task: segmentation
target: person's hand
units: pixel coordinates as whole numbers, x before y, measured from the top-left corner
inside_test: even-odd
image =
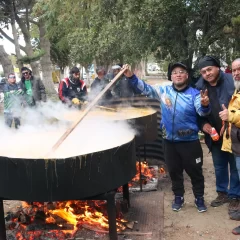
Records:
[[[207,107],[209,104],[208,90],[202,90],[200,91],[201,101],[201,105],[205,107]]]
[[[80,105],[81,103],[81,101],[77,98],[73,98],[72,101],[73,104],[76,105]]]
[[[124,73],[125,76],[129,78],[133,76],[133,74],[131,70],[130,71],[130,66],[128,64],[124,64],[126,65],[123,65],[122,69],[126,69]]]
[[[220,111],[219,114],[220,118],[224,121],[228,121],[228,119],[229,115],[228,110],[223,103],[222,106],[223,111]]]
[[[203,129],[204,132],[210,135],[212,131],[212,127],[209,123],[205,123],[207,124],[204,124]]]

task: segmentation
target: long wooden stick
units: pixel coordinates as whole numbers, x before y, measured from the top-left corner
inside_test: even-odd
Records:
[[[88,113],[98,102],[102,97],[109,89],[121,76],[124,72],[125,72],[126,68],[123,68],[113,79],[96,97],[87,107],[80,115],[78,119],[74,122],[70,128],[66,130],[66,131],[55,144],[50,151],[46,154],[45,158],[48,158],[62,143],[68,136],[76,127],[83,119]]]
[[[113,108],[111,108],[103,106],[96,106],[97,108],[108,111],[117,112],[117,109]]]

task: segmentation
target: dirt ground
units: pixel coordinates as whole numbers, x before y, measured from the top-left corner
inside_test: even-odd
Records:
[[[171,187],[170,179],[168,178],[160,182],[162,188],[165,194],[164,201],[164,240],[208,240],[212,239],[219,240],[240,240],[240,236],[232,235],[231,230],[240,224],[240,222],[230,220],[228,214],[228,203],[216,208],[210,207],[210,202],[216,197],[215,182],[215,177],[211,154],[209,154],[205,144],[202,144],[204,151],[204,163],[203,168],[205,179],[205,199],[208,211],[204,213],[198,213],[194,205],[194,198],[191,187],[191,183],[189,177],[185,174],[185,206],[178,212],[171,211],[171,202],[173,198]]]

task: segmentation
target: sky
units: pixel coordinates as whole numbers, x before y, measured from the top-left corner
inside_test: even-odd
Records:
[[[4,39],[0,39],[0,45],[3,45],[5,50],[7,54],[13,54],[11,53],[15,54],[15,49],[14,44],[13,44],[9,41],[7,39],[3,38]],[[13,37],[12,34],[11,26],[9,26],[9,29],[4,28],[3,30],[11,37]],[[22,45],[26,45],[24,43],[23,37],[21,36],[20,36],[20,41],[18,42]]]

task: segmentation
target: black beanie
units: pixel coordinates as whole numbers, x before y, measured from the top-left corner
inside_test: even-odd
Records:
[[[200,59],[198,63],[198,67],[200,70],[205,67],[211,66],[215,66],[219,68],[221,67],[219,59],[216,58],[212,56],[204,56],[204,57]]]
[[[79,68],[75,67],[74,67],[70,70],[70,74],[79,73],[80,72]]]

